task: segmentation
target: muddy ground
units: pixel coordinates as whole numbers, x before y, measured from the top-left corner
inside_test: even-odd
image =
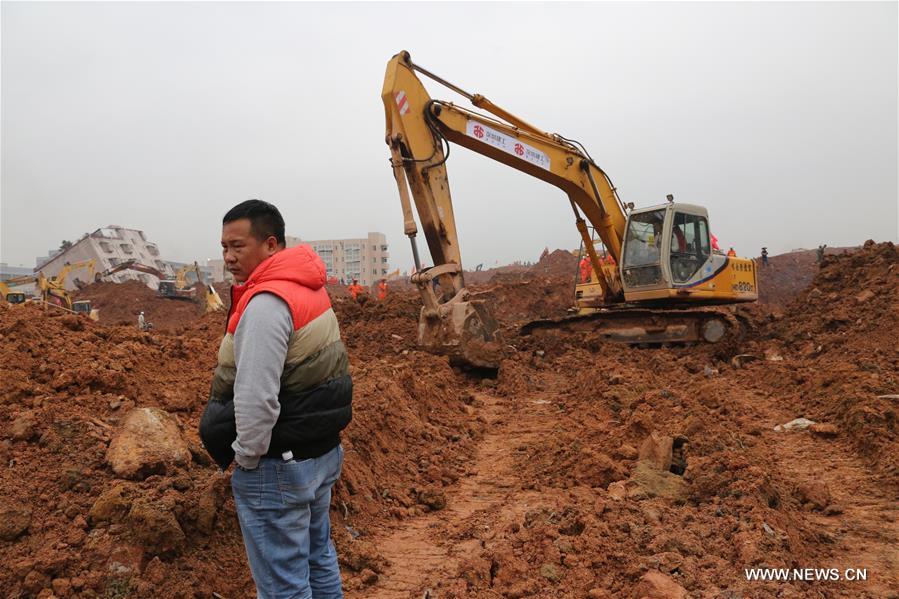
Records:
[[[574,263],[558,253],[529,269],[494,273],[472,290],[492,303],[510,347],[497,376],[463,372],[414,346],[420,300],[409,287],[395,286],[386,302],[350,303],[342,289],[331,289],[355,380],[354,419],[344,436],[346,463],[332,501],[332,521],[348,598],[586,597],[897,597],[899,586],[899,438],[896,431],[899,357],[899,256],[894,245],[869,243],[857,251],[829,255],[821,266],[798,260],[788,288],[770,271],[760,271],[760,284],[776,300],[738,309],[752,325],[735,343],[712,346],[641,349],[601,343],[588,333],[544,331],[530,337],[515,336],[518,325],[532,318],[560,316],[570,303]],[[196,431],[224,323],[222,314],[200,315],[198,306],[158,299],[146,287],[107,284],[84,290],[100,305],[101,322],[47,313],[31,305],[0,305],[0,459],[0,586],[7,597],[254,597],[228,484],[200,447]],[[159,407],[174,418],[186,456],[131,475],[117,474],[110,464],[110,444],[133,409]],[[864,582],[748,582],[746,567],[867,569]],[[135,313],[144,308],[157,328],[147,334],[137,331]],[[774,430],[801,416],[816,423],[805,430]]]

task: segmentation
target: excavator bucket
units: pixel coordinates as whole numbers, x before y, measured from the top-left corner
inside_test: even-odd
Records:
[[[461,276],[461,268],[456,264],[447,264],[422,270],[412,275],[411,280],[417,286],[424,304],[420,314],[418,336],[418,344],[430,352],[448,356],[452,364],[481,368],[498,369],[502,356],[502,344],[497,333],[498,325],[490,310],[483,300],[471,300],[469,291],[464,287]],[[439,282],[454,294],[447,299],[448,294],[441,293],[439,297],[436,288]]]
[[[426,307],[422,308],[419,324],[418,340],[420,345],[430,352],[448,356],[451,363],[481,368],[498,369],[502,356],[502,347],[497,335],[497,323],[483,301],[459,301],[455,298],[438,306],[436,310]]]

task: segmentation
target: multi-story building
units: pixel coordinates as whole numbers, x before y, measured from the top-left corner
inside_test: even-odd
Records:
[[[161,257],[158,247],[153,243],[148,241],[142,231],[124,228],[116,225],[109,225],[81,238],[66,250],[50,254],[47,260],[37,264],[35,272],[41,271],[47,277],[56,276],[66,264],[93,259],[95,263],[95,272],[101,272],[131,259],[143,264],[156,268],[169,278],[174,276],[174,271]],[[130,279],[140,281],[152,288],[158,287],[159,279],[153,275],[129,270],[123,270],[111,276],[108,280],[123,282]],[[87,283],[87,271],[78,270],[71,273],[64,284],[70,290],[77,288],[73,280],[77,278]]]
[[[335,278],[349,284],[355,277],[362,286],[368,286],[387,276],[390,271],[388,246],[384,233],[370,232],[366,238],[319,240],[302,240],[292,237],[286,237],[288,248],[301,243],[309,244],[321,257],[325,264],[329,278]]]
[[[302,243],[311,245],[325,263],[328,278],[337,280],[349,284],[355,277],[361,285],[371,285],[383,277],[386,278],[390,271],[388,246],[384,233],[370,232],[366,238],[321,240],[303,240],[299,237],[285,235],[286,247],[293,247]],[[231,275],[224,267],[224,261],[220,259],[207,260],[206,267],[214,282],[231,282]]]

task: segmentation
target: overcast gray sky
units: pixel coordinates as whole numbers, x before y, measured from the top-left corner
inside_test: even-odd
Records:
[[[364,236],[368,230],[386,232],[396,266],[407,270],[412,260],[388,159],[380,94],[386,62],[399,50],[410,50],[413,60],[467,90],[481,93],[535,125],[582,141],[615,182],[624,201],[646,206],[663,202],[666,194],[708,207],[713,233],[742,255],[756,255],[763,244],[775,254],[799,247],[854,245],[869,239],[897,241],[897,3],[576,3],[572,4],[67,3],[2,2],[2,185],[0,195],[0,261],[27,266],[59,243],[110,223],[143,230],[168,259],[186,261],[219,256],[221,217],[232,205],[254,196],[275,203],[285,216],[288,233],[308,239]],[[544,246],[576,248],[578,240],[569,205],[560,190],[457,146],[447,164],[466,266],[536,259]],[[433,98],[459,100],[452,93],[425,80]]]

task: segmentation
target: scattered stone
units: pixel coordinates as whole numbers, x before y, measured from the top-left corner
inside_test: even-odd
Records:
[[[445,508],[447,504],[445,494],[439,489],[430,488],[419,491],[418,498],[419,502],[435,511],[441,510]]]
[[[627,495],[627,490],[625,485],[625,481],[615,481],[617,482],[610,483],[607,488],[607,492],[610,498],[616,501],[620,501],[625,499]]]
[[[684,559],[682,555],[676,552],[669,551],[656,554],[650,557],[650,561],[653,565],[656,568],[663,572],[670,573],[681,568],[684,562]]]
[[[687,599],[688,595],[685,589],[674,581],[671,577],[661,572],[652,570],[645,573],[641,578],[632,596],[642,599]]]
[[[594,588],[589,590],[587,595],[588,599],[611,599],[612,596],[606,590],[598,588]]]
[[[823,511],[824,514],[828,516],[838,515],[843,513],[844,509],[841,505],[837,504],[831,504],[826,507]]]
[[[59,578],[52,580],[51,585],[54,593],[61,597],[66,597],[71,594],[72,588],[70,581],[66,578]]]
[[[778,432],[800,430],[804,430],[812,425],[817,424],[813,421],[805,418],[798,418],[782,425],[775,425],[774,430]]]
[[[401,341],[403,338],[402,336],[395,334],[391,334],[391,338],[395,340]]]
[[[29,441],[37,438],[38,434],[37,423],[35,418],[31,411],[21,415],[12,422],[8,430],[10,437],[13,441]]]
[[[731,364],[736,368],[743,368],[746,364],[750,362],[760,360],[759,356],[754,355],[750,354],[741,354],[734,356],[731,360]]]
[[[799,484],[796,489],[796,497],[804,504],[809,504],[812,509],[823,510],[832,503],[832,498],[830,490],[824,483],[817,481]]]
[[[711,377],[719,374],[719,371],[707,365],[706,364],[703,368],[703,375],[709,378]]]
[[[124,484],[119,484],[104,492],[94,503],[89,513],[90,521],[95,524],[99,522],[117,522],[121,521],[131,508],[131,502],[127,495],[127,489]]]
[[[4,506],[0,508],[0,540],[7,541],[13,541],[26,532],[31,524],[32,515],[31,510],[25,508],[14,506]]]
[[[763,530],[769,537],[774,538],[776,537],[776,533],[774,529],[766,523],[764,521],[762,525]]]
[[[864,303],[876,296],[875,293],[872,289],[867,289],[855,296],[856,302],[860,303]]]
[[[118,545],[113,548],[107,561],[107,571],[116,576],[127,577],[139,575],[143,568],[144,562],[144,551],[142,547],[135,545]]]
[[[127,519],[128,524],[132,532],[139,541],[143,543],[147,551],[156,554],[169,552],[181,547],[185,540],[184,533],[172,512],[164,506],[158,504],[141,501],[133,505]]]
[[[784,358],[773,350],[767,349],[764,353],[766,361],[778,362],[784,360]]]
[[[809,426],[809,430],[814,434],[826,437],[833,437],[839,435],[839,429],[836,425],[827,423],[816,423]]]
[[[561,574],[558,568],[554,564],[548,563],[544,563],[540,569],[540,575],[549,580],[553,582],[558,582],[561,578]]]
[[[198,529],[205,534],[212,534],[217,514],[223,502],[223,498],[214,482],[204,489],[199,499],[196,524]]]
[[[152,474],[165,473],[170,463],[183,465],[189,461],[191,456],[186,443],[181,436],[176,420],[163,410],[156,408],[139,408],[129,412],[120,428],[111,442],[107,454],[107,459],[116,475],[125,478],[142,479]]]
[[[630,460],[634,460],[638,458],[638,450],[631,445],[627,444],[623,444],[616,450],[615,455],[622,459]]]
[[[654,497],[661,497],[673,500],[683,500],[687,494],[687,485],[683,477],[668,471],[659,471],[656,467],[645,462],[638,462],[637,466],[627,484],[627,497],[637,500]]]
[[[655,469],[662,471],[668,471],[671,466],[673,451],[673,437],[662,435],[654,431],[642,442],[638,456],[639,461]]]
[[[144,570],[142,577],[145,580],[156,585],[162,584],[165,580],[166,575],[164,565],[158,556],[154,556],[147,564]]]
[[[369,586],[375,584],[379,579],[379,575],[373,571],[366,568],[360,573],[360,577],[364,585]]]

